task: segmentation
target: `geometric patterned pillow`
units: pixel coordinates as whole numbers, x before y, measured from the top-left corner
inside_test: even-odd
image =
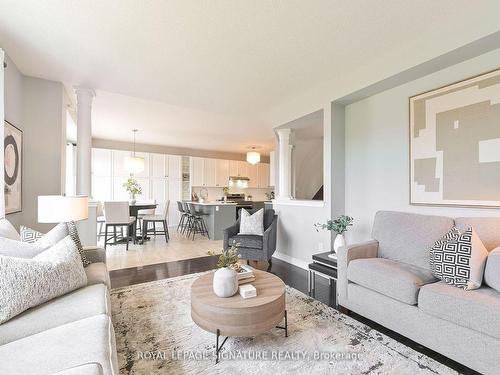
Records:
[[[452,228],[443,238],[435,242],[430,251],[430,269],[434,276],[449,284],[468,290],[477,289],[482,285],[484,269],[488,253],[482,242],[473,228],[468,228],[464,233],[460,233],[457,228]]]
[[[43,233],[37,231],[25,226],[21,225],[20,228],[20,233],[21,241],[23,242],[30,243],[34,243],[40,238],[43,236]]]

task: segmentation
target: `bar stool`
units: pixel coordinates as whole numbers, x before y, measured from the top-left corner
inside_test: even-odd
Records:
[[[185,222],[187,221],[189,216],[188,212],[186,212],[181,201],[177,201],[178,210],[181,214],[181,217],[177,227],[177,231],[179,231],[179,227],[180,228],[182,232],[187,223]]]
[[[186,220],[187,220],[184,224],[184,226],[181,231],[182,234],[188,233],[189,236],[190,228],[191,228],[192,216],[190,212],[189,204],[186,202],[181,202],[183,207],[183,209],[186,215]]]
[[[145,215],[143,218],[143,227],[142,231],[144,239],[151,230],[155,231],[154,232],[154,237],[157,234],[164,234],[167,243],[169,240],[168,222],[167,221],[170,201],[167,200],[160,215]],[[156,223],[162,223],[163,227],[163,231],[156,231]],[[153,228],[148,228],[149,223],[153,223]]]
[[[134,223],[136,219],[132,216],[130,216],[130,210],[128,202],[123,202],[111,201],[109,202],[104,202],[105,229],[104,242],[104,248],[106,248],[110,240],[114,238],[114,242],[111,244],[116,244],[118,239],[116,231],[117,226],[121,228],[126,227],[126,251],[129,247],[129,242],[132,238],[131,227]],[[108,238],[108,227],[113,227],[114,231],[114,235],[110,238]]]
[[[205,235],[209,238],[209,236],[208,231],[204,221],[203,217],[206,214],[198,212],[193,204],[188,204],[189,208],[190,215],[191,221],[190,231],[188,234],[189,237],[192,233],[192,237],[193,242],[196,234],[197,233]]]

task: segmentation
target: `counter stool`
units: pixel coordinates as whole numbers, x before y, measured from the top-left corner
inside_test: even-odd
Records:
[[[203,217],[205,214],[198,212],[193,204],[188,204],[190,216],[189,221],[190,225],[189,227],[188,238],[192,233],[192,240],[194,241],[196,233],[201,234],[210,238],[209,235],[208,230],[205,224]]]

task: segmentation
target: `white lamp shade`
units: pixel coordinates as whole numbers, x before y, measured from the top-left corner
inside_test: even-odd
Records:
[[[84,220],[88,218],[88,196],[71,196],[50,195],[46,196],[38,196],[38,223],[59,223],[64,222]]]
[[[259,163],[260,161],[260,153],[255,151],[249,151],[248,153],[247,151],[246,158],[247,162],[253,165]]]
[[[124,158],[124,166],[126,171],[127,171],[131,174],[136,174],[141,172],[144,171],[145,165],[145,163],[144,158],[135,156],[129,156]]]

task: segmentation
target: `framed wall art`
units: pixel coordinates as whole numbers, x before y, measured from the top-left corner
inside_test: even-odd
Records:
[[[500,69],[409,98],[410,130],[410,204],[500,207]]]
[[[4,175],[5,209],[5,213],[8,214],[22,211],[22,161],[23,135],[22,131],[7,121],[4,121]]]

